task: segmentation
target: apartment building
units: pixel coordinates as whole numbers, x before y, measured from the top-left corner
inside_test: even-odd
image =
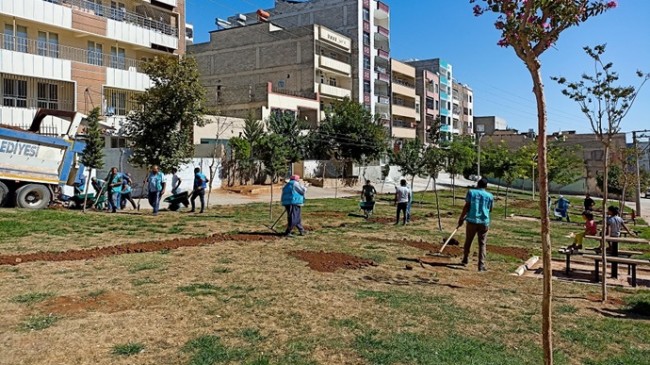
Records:
[[[397,146],[404,141],[409,140],[416,139],[417,135],[417,128],[421,118],[420,111],[420,99],[416,92],[416,69],[412,66],[406,64],[393,59],[391,62],[391,118],[390,123],[391,136]]]
[[[460,83],[453,79],[452,108],[452,120],[453,130],[459,132],[456,134],[465,135],[473,135],[474,131],[473,102],[473,91],[468,85]]]
[[[273,8],[265,10],[269,15],[270,21],[277,25],[290,29],[300,26],[319,24],[350,38],[351,42],[351,52],[350,63],[352,67],[352,98],[365,105],[372,113],[376,113],[377,109],[386,111],[387,84],[390,80],[390,7],[381,1],[373,0],[311,0],[305,1],[283,0],[276,0]],[[257,16],[254,12],[250,14],[239,14],[228,18],[228,23],[234,25],[250,24],[256,22]]]
[[[142,61],[161,55],[183,55],[187,38],[185,26],[185,0],[115,0],[0,0],[0,22],[3,26],[0,55],[0,90],[3,100],[0,110],[0,124],[22,127],[28,126],[38,107],[88,113],[95,107],[101,107],[106,124],[118,129],[128,112],[134,108],[132,97],[150,87],[150,80],[142,71]],[[58,134],[59,122],[54,118],[43,124],[49,134]]]
[[[435,126],[437,118],[440,116],[440,93],[439,76],[432,71],[419,69],[421,70],[416,70],[416,93],[420,99],[420,121],[417,128],[417,135],[420,140],[427,144],[432,142],[430,139],[431,128]]]
[[[506,120],[500,117],[496,116],[475,116],[474,119],[474,133],[481,134],[490,135],[498,131],[504,131],[508,129],[508,124]]]
[[[197,59],[201,76],[201,82],[207,90],[209,106],[217,110],[220,115],[243,118],[251,115],[259,119],[266,119],[272,112],[291,111],[315,127],[322,117],[322,113],[335,101],[352,96],[351,39],[318,24],[293,28],[288,30],[271,23],[261,22],[255,24],[222,29],[211,32],[209,42],[189,46],[187,51]]]
[[[434,58],[436,59],[421,60],[406,62],[410,65],[416,68],[417,73],[428,71],[438,76],[439,106],[439,114],[441,121],[440,130],[443,139],[450,138],[454,135],[458,135],[462,133],[462,128],[454,128],[453,117],[453,66],[440,58]]]

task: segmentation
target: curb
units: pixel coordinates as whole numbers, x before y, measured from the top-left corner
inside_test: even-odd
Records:
[[[514,274],[518,276],[522,276],[525,272],[525,271],[529,270],[539,261],[539,257],[538,256],[534,256],[529,259],[522,265],[520,266],[516,269]]]

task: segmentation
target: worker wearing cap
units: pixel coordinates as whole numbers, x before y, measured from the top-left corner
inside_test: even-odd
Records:
[[[306,186],[300,183],[300,176],[296,175],[293,175],[283,188],[281,200],[283,206],[285,207],[288,218],[287,228],[284,235],[288,237],[292,237],[292,230],[297,227],[301,236],[306,234],[301,219],[301,208],[304,204],[305,195],[307,188]]]
[[[153,165],[147,178],[145,182],[148,188],[148,200],[153,209],[153,214],[154,216],[158,215],[160,200],[163,195],[164,195],[166,186],[166,180],[164,174],[162,173],[157,165]]]

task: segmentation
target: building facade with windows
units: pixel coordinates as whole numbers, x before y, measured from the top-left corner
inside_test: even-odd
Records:
[[[88,113],[95,107],[100,107],[106,123],[117,129],[130,110],[134,109],[133,96],[149,87],[151,82],[141,69],[143,62],[157,56],[178,56],[184,54],[186,41],[185,0],[154,0],[148,1],[128,0],[0,0],[0,21],[2,28],[0,58],[0,90],[3,100],[0,110],[0,124],[22,127],[29,125],[38,107]],[[56,130],[56,119],[48,122]]]
[[[388,5],[378,0],[314,0],[306,1],[276,0],[273,8],[265,10],[269,15],[269,20],[275,24],[289,29],[301,26],[319,24],[350,38],[351,42],[351,51],[350,60],[352,81],[351,85],[352,99],[364,104],[372,113],[387,114],[386,105],[390,105],[388,87],[390,80],[390,10]],[[256,13],[240,14],[228,18],[226,26],[239,26],[258,22]]]
[[[391,62],[391,118],[390,123],[391,136],[394,140],[397,146],[407,140],[417,139],[417,128],[421,118],[420,111],[421,113],[420,99],[416,92],[416,69],[412,66],[393,59]]]
[[[426,144],[434,143],[435,142],[432,138],[432,128],[436,128],[437,124],[437,120],[440,116],[440,89],[439,78],[437,74],[431,71],[422,69],[416,70],[416,93],[420,99],[420,123],[418,123],[417,132],[418,138]]]
[[[468,85],[460,83],[453,79],[452,108],[452,120],[454,133],[457,130],[459,135],[473,135],[474,131],[474,122],[473,91]]]
[[[242,118],[250,116],[264,120],[274,112],[292,112],[313,127],[317,126],[322,117],[322,113],[335,101],[352,96],[351,39],[318,24],[292,28],[288,30],[267,22],[260,22],[255,24],[212,31],[209,42],[188,46],[188,53],[195,57],[199,66],[200,79],[207,91],[208,105],[220,115]]]

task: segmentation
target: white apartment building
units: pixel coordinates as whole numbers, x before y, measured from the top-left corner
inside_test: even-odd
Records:
[[[150,80],[142,71],[142,62],[160,55],[183,55],[187,40],[191,41],[191,31],[187,33],[185,21],[185,0],[0,0],[0,21],[2,29],[0,44],[0,92],[3,101],[0,107],[0,124],[22,127],[28,126],[38,108],[45,108],[88,113],[95,107],[101,107],[105,123],[118,129],[128,112],[134,108],[132,97],[150,87]],[[59,134],[57,121],[53,119],[44,124],[44,133]],[[119,147],[120,142],[117,138],[113,144],[107,147]]]

